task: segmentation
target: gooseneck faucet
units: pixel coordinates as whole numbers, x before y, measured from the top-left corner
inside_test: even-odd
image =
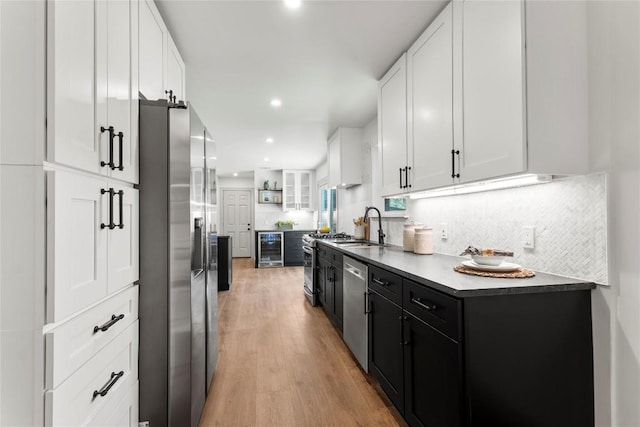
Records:
[[[384,244],[384,240],[385,234],[383,233],[382,226],[382,218],[379,210],[375,207],[371,206],[372,207],[366,207],[365,213],[364,216],[364,222],[366,223],[368,216],[370,210],[374,210],[377,212],[379,219],[379,227],[378,234],[379,238],[378,243],[382,245]]]

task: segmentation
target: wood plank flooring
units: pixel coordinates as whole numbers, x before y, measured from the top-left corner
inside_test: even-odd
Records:
[[[235,259],[233,263],[233,280],[231,291],[219,292],[219,359],[212,386],[202,414],[200,426],[398,426],[404,424],[398,414],[369,381],[322,310],[307,303],[302,287],[303,267],[255,269],[251,259]]]

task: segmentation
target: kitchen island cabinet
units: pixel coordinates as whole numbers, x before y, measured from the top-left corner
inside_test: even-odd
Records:
[[[302,247],[302,236],[305,234],[314,233],[316,230],[284,230],[284,266],[304,266],[304,253]]]
[[[529,279],[495,279],[464,275],[452,269],[462,258],[437,254],[427,257],[405,252],[396,247],[347,248],[328,242],[319,242],[319,248],[327,253],[345,254],[369,265],[368,299],[369,321],[369,370],[410,426],[542,425],[547,426],[594,425],[593,345],[591,323],[591,290],[596,286],[592,283],[540,273]]]

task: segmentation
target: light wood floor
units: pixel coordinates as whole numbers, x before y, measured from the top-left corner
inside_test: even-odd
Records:
[[[251,259],[235,259],[231,291],[219,292],[219,358],[216,372],[199,426],[399,426],[402,422],[398,414],[367,380],[367,376],[358,366],[337,332],[319,307],[313,308],[306,301],[302,287],[303,267],[254,269]]]

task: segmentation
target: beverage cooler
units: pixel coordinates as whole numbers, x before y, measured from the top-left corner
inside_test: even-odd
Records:
[[[282,267],[284,258],[284,243],[283,232],[258,232],[257,241],[258,256],[257,263],[259,268],[268,267]]]

